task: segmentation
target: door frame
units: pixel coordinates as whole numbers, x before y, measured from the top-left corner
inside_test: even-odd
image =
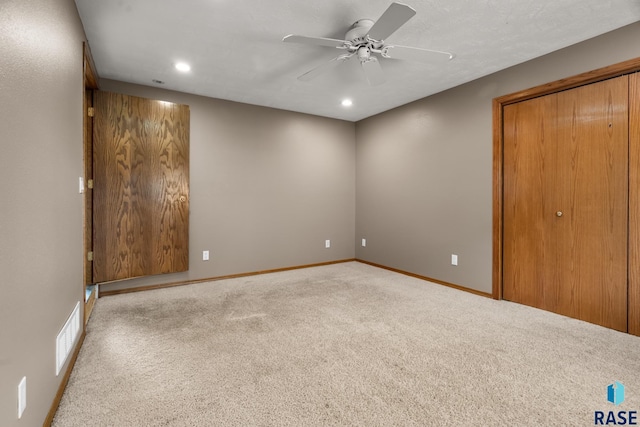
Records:
[[[83,290],[82,301],[85,301],[84,308],[84,325],[87,322],[95,301],[96,294],[95,290],[88,301],[85,298],[86,290],[88,285],[93,284],[93,267],[92,263],[88,258],[88,253],[93,251],[93,192],[88,184],[90,179],[93,179],[93,137],[92,124],[93,118],[89,116],[88,109],[93,106],[93,92],[99,88],[98,81],[99,78],[93,60],[88,42],[83,42],[83,74],[84,78],[83,89],[83,167],[84,183],[83,212]]]
[[[497,300],[502,300],[503,282],[503,176],[504,171],[503,154],[503,107],[507,105],[581,86],[640,71],[640,57],[580,74],[493,99],[493,233],[493,248],[492,297]],[[629,275],[629,307],[640,305],[640,273]],[[631,201],[640,199],[640,188],[630,185],[629,193],[630,218],[640,218],[640,206],[634,206]],[[628,324],[629,333],[640,336],[640,311],[628,311],[629,315]],[[640,241],[640,223],[634,224],[630,220],[629,229],[629,242]],[[628,257],[630,267],[640,269],[640,255],[634,251]],[[640,164],[633,156],[640,156],[640,149],[630,151],[630,164]],[[631,146],[637,147],[640,143],[631,139],[639,136],[630,134]],[[639,211],[634,216],[632,209]]]

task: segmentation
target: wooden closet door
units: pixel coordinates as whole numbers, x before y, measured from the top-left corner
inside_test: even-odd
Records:
[[[556,162],[555,123],[556,95],[551,95],[504,106],[504,184],[503,193],[504,201],[503,224],[504,230],[503,253],[503,297],[508,300],[548,310],[553,310],[548,304],[548,288],[553,287],[554,275],[556,270],[555,239],[549,223],[549,217],[555,214],[557,192],[549,190],[556,182]]]
[[[557,127],[559,204],[557,210],[563,212],[563,216],[553,218],[557,224],[558,273],[560,277],[552,294],[558,299],[556,312],[622,331],[627,331],[627,245],[628,223],[628,80],[626,76],[617,78],[558,93]]]
[[[95,95],[94,146],[94,282],[102,282],[163,273],[186,271],[188,267],[189,169],[189,106],[105,92],[97,91]]]
[[[640,73],[635,73],[629,76],[629,86],[630,116],[629,128],[630,150],[629,207],[629,262],[628,333],[640,336]]]
[[[627,312],[628,124],[628,86],[626,76],[505,106],[503,110],[504,170],[503,207],[503,295],[505,299],[566,315],[619,330],[626,330]]]

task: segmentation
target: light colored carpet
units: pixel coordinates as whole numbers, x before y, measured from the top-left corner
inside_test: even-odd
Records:
[[[481,297],[355,262],[103,298],[98,300],[88,327],[88,333],[56,416],[53,426],[300,426],[333,425],[350,426],[585,426],[594,425],[594,411],[640,410],[640,338],[521,305]],[[617,407],[607,401],[607,386],[616,380],[626,385],[626,401]]]

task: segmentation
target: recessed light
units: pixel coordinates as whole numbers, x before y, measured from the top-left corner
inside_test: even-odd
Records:
[[[191,70],[191,68],[189,64],[182,62],[180,62],[175,64],[175,68],[180,71],[185,72],[187,72]]]
[[[341,105],[345,107],[349,107],[353,105],[353,103],[351,99],[344,99],[343,101],[342,99]]]

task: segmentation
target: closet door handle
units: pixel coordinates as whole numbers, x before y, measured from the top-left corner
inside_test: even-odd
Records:
[[[557,217],[561,217],[563,216],[563,212],[561,211],[557,211],[556,214]]]

